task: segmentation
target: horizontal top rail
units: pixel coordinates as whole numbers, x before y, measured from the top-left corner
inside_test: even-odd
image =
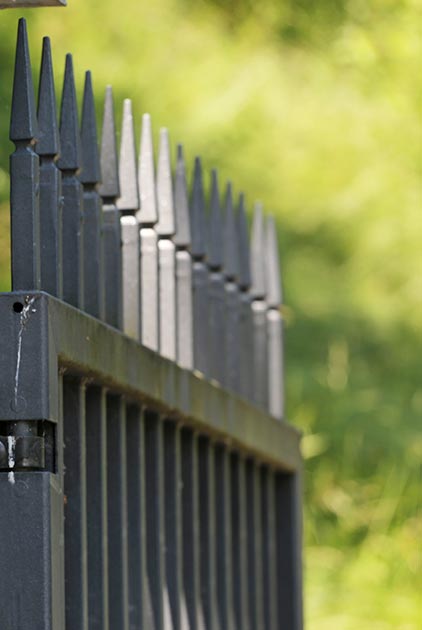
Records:
[[[31,305],[31,311],[25,322],[22,336],[19,389],[16,393],[17,405],[12,405],[2,393],[15,390],[16,364],[8,371],[3,369],[4,380],[0,388],[0,416],[4,419],[38,419],[58,421],[58,402],[49,398],[48,392],[60,369],[76,373],[90,381],[97,382],[155,408],[168,418],[177,417],[198,430],[274,466],[289,471],[300,468],[299,431],[285,422],[274,418],[234,394],[162,357],[106,324],[42,292],[15,292],[0,295],[0,319],[1,327],[0,356],[6,357],[8,364],[16,346],[16,340],[22,325],[19,305]],[[33,404],[33,391],[46,406],[37,409]]]

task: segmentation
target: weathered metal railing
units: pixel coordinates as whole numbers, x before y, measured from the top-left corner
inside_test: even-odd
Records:
[[[179,145],[173,177],[168,132],[161,129],[156,176],[150,116],[144,114],[138,170],[130,100],[124,101],[120,156],[118,164],[111,87],[106,90],[101,150],[98,156],[94,104],[90,72],[86,77],[80,130],[71,56],[67,55],[59,126],[56,121],[54,81],[49,39],[44,40],[36,113],[25,21],[19,23],[10,135],[17,148],[11,158],[12,293],[0,295],[0,539],[2,543],[2,569],[0,573],[0,628],[7,630],[151,630],[176,629],[297,630],[302,627],[300,480],[299,434],[283,420],[281,295],[275,224],[255,207],[250,257],[244,197],[235,212],[231,184],[227,188],[222,214],[216,171],[212,172],[208,213],[200,158],[195,159],[191,199],[188,194],[183,148]]]

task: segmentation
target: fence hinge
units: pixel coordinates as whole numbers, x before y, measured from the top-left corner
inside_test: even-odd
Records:
[[[0,471],[17,472],[21,471],[54,470],[54,427],[50,422],[36,421],[21,421],[0,422]]]

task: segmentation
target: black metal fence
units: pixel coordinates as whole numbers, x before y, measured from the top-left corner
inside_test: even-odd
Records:
[[[106,90],[100,154],[98,148],[91,74],[86,73],[80,128],[71,56],[67,55],[59,124],[56,115],[56,101],[49,39],[44,40],[36,111],[25,22],[19,21],[10,136],[16,147],[11,159],[12,293],[0,295],[0,539],[2,543],[2,569],[0,573],[0,628],[6,630],[277,630],[302,629],[300,471],[299,434],[284,421],[281,298],[277,238],[273,219],[265,219],[260,205],[255,206],[250,245],[244,198],[235,203],[231,184],[227,185],[222,210],[217,173],[212,171],[209,195],[205,193],[201,160],[196,157],[189,196],[183,148],[179,144],[173,174],[168,131],[161,129],[156,173],[150,115],[143,115],[139,157],[137,161],[130,99],[124,101],[119,161],[117,155],[112,89]]]

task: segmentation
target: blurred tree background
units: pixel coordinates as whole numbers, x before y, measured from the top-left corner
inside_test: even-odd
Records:
[[[61,88],[65,52],[73,51],[79,91],[85,69],[92,69],[100,122],[104,86],[113,84],[119,119],[122,98],[133,97],[138,126],[142,112],[151,111],[156,128],[168,125],[174,141],[184,140],[188,158],[203,154],[206,167],[217,166],[223,179],[231,177],[237,189],[245,190],[250,204],[257,196],[278,219],[285,293],[288,417],[304,430],[303,452],[306,459],[306,617],[309,630],[418,630],[422,619],[422,436],[421,333],[422,261],[421,257],[422,211],[421,33],[422,7],[420,0],[168,0],[143,1],[69,0],[68,8],[1,12],[0,17],[0,202],[0,289],[9,289],[8,230],[8,128],[16,23],[21,13],[27,17],[36,85],[42,35],[51,35],[58,93]]]

